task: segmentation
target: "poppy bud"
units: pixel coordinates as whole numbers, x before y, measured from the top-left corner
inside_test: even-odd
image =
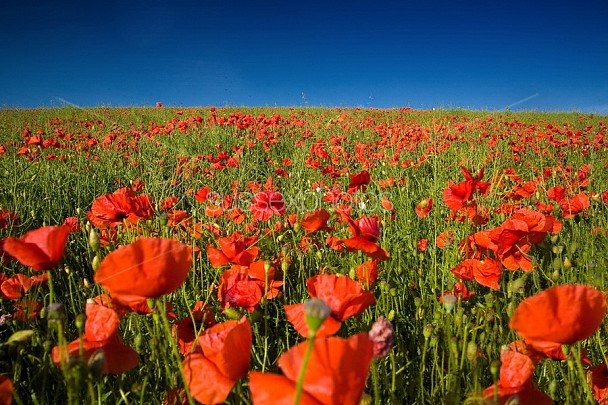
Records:
[[[61,303],[51,303],[46,309],[46,316],[49,324],[54,324],[61,323],[61,324],[65,321],[66,317],[64,307]]]
[[[24,344],[29,342],[34,334],[34,330],[22,330],[14,333],[10,336],[7,342],[9,344]]]
[[[289,268],[289,264],[287,260],[283,260],[281,264],[281,269],[285,274]]]
[[[238,320],[242,318],[242,314],[236,309],[234,307],[224,308],[224,313],[227,317],[229,319],[234,320]]]
[[[91,265],[92,268],[94,272],[97,271],[98,268],[100,264],[100,259],[98,255],[95,255],[92,260]]]
[[[565,257],[563,263],[564,268],[566,269],[570,269],[572,268],[572,264],[571,260],[567,257]]]
[[[295,232],[299,233],[301,229],[301,226],[299,222],[295,222],[297,223],[294,223],[293,228]]]
[[[442,298],[443,305],[447,312],[451,312],[454,308],[455,305],[457,301],[457,297],[455,295],[451,294],[444,294]]]
[[[501,364],[500,360],[495,360],[491,362],[490,367],[490,371],[496,381],[498,378],[501,366]]]
[[[391,310],[391,312],[390,310],[387,316],[387,320],[389,321],[393,321],[395,316],[395,310]]]
[[[80,314],[78,314],[76,318],[75,323],[80,333],[82,333],[84,330],[86,319],[86,315],[82,313]]]
[[[95,379],[100,378],[104,369],[106,362],[105,352],[101,349],[97,349],[91,356],[88,361],[88,365],[91,376]]]
[[[425,339],[429,339],[435,329],[433,325],[429,324],[428,324],[423,327],[423,335]]]
[[[331,311],[330,307],[321,299],[317,298],[313,298],[304,303],[304,311],[306,318],[306,322],[309,329],[309,335],[315,335],[317,331],[321,326],[324,322],[326,318],[330,315]]]
[[[92,228],[91,228],[89,232],[88,244],[90,248],[94,251],[95,251],[99,250],[100,246],[100,241],[99,236],[96,231]]]
[[[472,362],[475,361],[478,356],[478,353],[479,349],[477,345],[474,341],[470,341],[467,343],[466,352],[466,356],[468,360]]]

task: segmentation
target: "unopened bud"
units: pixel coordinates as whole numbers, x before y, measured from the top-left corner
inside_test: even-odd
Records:
[[[309,334],[316,334],[317,330],[321,327],[327,317],[331,314],[331,310],[329,306],[322,299],[318,298],[313,298],[308,301],[304,303],[304,313],[306,317],[306,322],[309,329]]]
[[[7,342],[9,344],[24,344],[29,342],[33,336],[35,331],[31,330],[22,330],[14,333],[10,336]]]
[[[91,262],[91,266],[94,272],[96,272],[99,266],[101,261],[100,260],[99,255],[95,255],[92,260]]]
[[[443,305],[446,310],[446,311],[451,312],[454,308],[455,305],[457,301],[457,297],[455,295],[451,294],[444,294],[442,298]]]
[[[88,243],[90,248],[94,251],[95,251],[99,250],[100,246],[100,241],[99,236],[95,229],[91,228],[89,232]]]
[[[430,324],[428,324],[423,327],[423,335],[425,339],[429,339],[430,337],[434,331],[434,326]]]
[[[88,364],[89,370],[93,378],[99,378],[102,374],[106,364],[106,360],[105,353],[102,349],[98,349],[93,353],[89,359]]]

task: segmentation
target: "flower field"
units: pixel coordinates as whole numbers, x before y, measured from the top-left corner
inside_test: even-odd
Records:
[[[160,104],[155,108],[0,110],[0,404],[103,403],[130,404],[465,404],[608,404],[608,326],[605,321],[608,259],[608,117],[570,113],[495,112],[286,108],[165,108]]]

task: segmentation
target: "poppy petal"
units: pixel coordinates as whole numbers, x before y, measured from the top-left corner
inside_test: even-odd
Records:
[[[186,357],[182,364],[185,380],[192,396],[198,401],[205,404],[217,404],[225,401],[236,381],[222,374],[213,362],[200,353],[194,353]]]
[[[253,405],[260,405],[271,404],[280,405],[293,405],[295,392],[295,383],[284,376],[270,373],[254,372],[249,372],[249,387],[252,397]],[[304,391],[303,390],[299,404],[302,405],[322,405],[318,401]]]
[[[309,331],[304,310],[303,304],[295,304],[291,305],[285,305],[284,309],[286,313],[288,320],[292,325],[296,331],[304,337],[308,337]],[[337,333],[341,326],[341,322],[329,315],[318,330],[316,336],[320,337],[333,335]]]
[[[186,246],[172,239],[156,238],[142,238],[128,245],[121,247],[107,255],[100,265],[95,275],[95,281],[103,286],[112,296],[133,295],[150,298],[156,298],[173,291],[179,287],[186,279],[192,263],[191,250]]]
[[[606,295],[592,287],[581,285],[561,285],[550,288],[522,301],[514,312],[509,324],[510,328],[514,330],[528,342],[538,341],[543,342],[554,342],[564,344],[570,344],[588,338],[599,328],[606,312]]]
[[[304,390],[322,403],[327,404],[358,405],[364,390],[370,362],[372,358],[373,344],[366,333],[359,333],[346,339],[336,337],[318,338],[314,341],[314,346],[304,380]],[[279,365],[285,376],[292,381],[297,381],[308,344],[307,341],[294,346],[279,358]]]

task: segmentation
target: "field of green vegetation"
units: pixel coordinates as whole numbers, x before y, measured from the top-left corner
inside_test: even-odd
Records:
[[[189,403],[268,404],[579,404],[608,403],[608,330],[605,319],[608,284],[608,117],[574,113],[498,112],[291,108],[64,108],[0,111],[0,404],[114,403],[119,404]]]

